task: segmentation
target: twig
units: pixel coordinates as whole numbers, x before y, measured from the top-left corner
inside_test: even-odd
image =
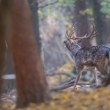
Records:
[[[72,79],[76,77],[74,74],[65,72],[54,72],[50,74],[46,74],[46,76],[50,77],[48,76],[52,77],[51,76],[59,75],[63,75],[68,77],[72,77],[70,78]]]
[[[39,8],[44,8],[50,5],[54,5],[56,3],[60,1],[58,0],[55,1],[50,3],[48,3],[42,6],[37,7]]]
[[[61,91],[68,88],[73,86],[75,82],[73,79],[70,81],[65,83],[65,84],[58,86],[54,88],[51,88],[50,91],[52,91],[56,92]],[[90,85],[90,83],[86,82],[88,83],[84,82],[80,82],[76,85]]]
[[[64,89],[66,89],[74,85],[72,84],[67,84],[69,85],[65,85],[61,86],[63,85],[53,88],[51,88],[50,91],[52,91],[56,92],[60,91]]]

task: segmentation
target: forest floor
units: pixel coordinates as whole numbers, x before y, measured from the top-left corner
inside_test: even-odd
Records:
[[[105,87],[94,89],[88,89],[88,86],[85,86],[85,90],[82,90],[83,87],[79,89],[78,89],[75,91],[73,91],[72,87],[62,90],[64,91],[56,92],[52,92],[52,98],[50,102],[45,104],[43,103],[38,105],[36,104],[31,104],[26,108],[20,109],[16,109],[16,105],[14,104],[9,104],[3,103],[5,104],[0,105],[0,110],[110,110],[110,87],[108,86],[109,87]],[[71,67],[70,65],[66,65],[66,68],[65,66],[63,67],[67,69],[64,71],[68,71],[69,68],[69,71]],[[51,78],[51,83],[53,83],[57,81],[55,81],[52,82],[52,80]]]
[[[30,104],[27,108],[21,109],[15,109],[16,104],[3,104],[1,107],[3,108],[1,109],[0,110],[110,110],[110,88],[108,87],[106,88],[102,88],[96,89],[86,92],[74,92],[71,90],[70,89],[62,92],[55,93],[50,102],[51,103],[45,104],[40,104],[38,105],[34,104]]]

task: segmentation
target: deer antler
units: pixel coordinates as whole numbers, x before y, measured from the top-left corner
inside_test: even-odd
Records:
[[[82,37],[76,37],[74,34],[74,26],[73,28],[69,28],[66,32],[66,36],[67,40],[71,43],[72,40],[78,40],[79,43],[82,39],[90,39],[96,36],[95,26],[93,24],[92,26],[92,30],[90,34],[88,34],[90,35],[86,34]]]
[[[69,39],[73,38],[73,34],[74,32],[73,28],[69,28],[66,32],[66,36],[68,40],[69,37]],[[69,29],[69,33],[68,31]]]
[[[75,40],[78,39],[82,40],[83,39],[90,39],[96,36],[95,26],[93,24],[92,26],[92,30],[90,34],[88,34],[90,35],[86,34],[82,37],[76,37]]]
[[[67,40],[71,43],[71,40],[74,40],[76,38],[74,34],[74,28],[68,28],[68,30],[66,32],[66,36]]]

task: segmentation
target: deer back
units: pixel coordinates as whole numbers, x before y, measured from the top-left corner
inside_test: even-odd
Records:
[[[108,58],[109,56],[110,48],[109,48],[105,46],[92,46],[90,47],[85,47],[80,49],[75,56],[75,60],[77,61],[75,61],[77,65],[85,65],[89,66],[90,65],[91,66],[95,66],[99,64],[97,63],[103,62],[101,61],[105,58]]]

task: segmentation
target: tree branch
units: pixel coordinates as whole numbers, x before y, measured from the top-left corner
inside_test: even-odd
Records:
[[[62,72],[54,72],[50,74],[46,74],[46,76],[51,76],[49,77],[53,76],[58,75],[63,75],[71,78],[72,79],[76,77],[74,74],[61,71]]]
[[[59,0],[56,0],[56,1],[49,3],[46,4],[42,6],[37,7],[39,8],[44,8],[48,6],[53,5],[59,2]]]
[[[65,82],[65,84],[58,86],[54,88],[51,88],[50,91],[54,91],[55,92],[61,91],[70,87],[74,86],[75,80],[72,79],[72,80]],[[90,83],[86,82],[79,82],[78,85],[90,85]]]
[[[56,0],[56,1],[44,4],[44,5],[37,7],[40,8],[44,8],[50,5],[54,5],[56,3],[60,1],[58,0]],[[33,6],[37,6],[38,3],[38,5],[43,3],[45,1],[41,1],[37,2],[39,1],[35,1],[30,5]]]

